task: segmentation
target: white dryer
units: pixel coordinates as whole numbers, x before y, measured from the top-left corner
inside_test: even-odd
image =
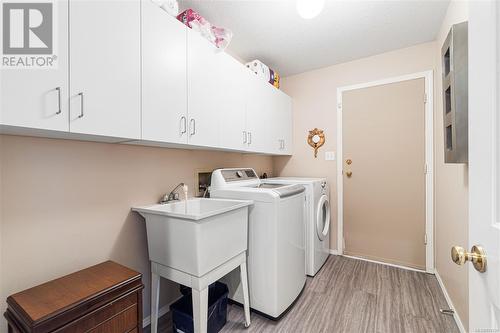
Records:
[[[249,209],[248,252],[247,258],[250,301],[250,308],[274,319],[281,317],[293,304],[303,289],[306,281],[305,262],[304,218],[305,204],[305,186],[294,184],[262,184],[254,170],[249,168],[238,169],[217,169],[212,174],[210,193],[211,197],[252,200],[255,204]],[[223,279],[229,288],[229,298],[241,304],[243,300],[240,284],[239,272],[234,271]]]
[[[327,181],[323,178],[278,177],[262,180],[266,183],[271,184],[302,184],[306,189],[306,216],[305,220],[306,240],[306,271],[308,276],[313,276],[319,271],[326,261],[330,253],[330,214],[329,187]]]

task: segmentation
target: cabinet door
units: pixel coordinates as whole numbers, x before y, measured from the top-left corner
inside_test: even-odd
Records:
[[[142,0],[142,139],[162,142],[187,143],[187,84],[186,49],[187,27],[150,0]]]
[[[57,68],[49,69],[2,69],[0,76],[0,124],[7,125],[61,131],[68,131],[68,107],[67,103],[68,87],[68,1],[53,1],[53,11],[56,22],[55,26],[54,45],[58,46],[54,49],[54,53],[58,58]]]
[[[284,128],[283,138],[284,138],[283,150],[284,154],[291,155],[293,152],[293,115],[292,100],[290,97],[285,95],[286,96],[284,106],[284,117],[283,121],[285,125]]]
[[[293,149],[292,136],[292,130],[293,125],[292,116],[292,108],[291,99],[289,96],[278,90],[277,89],[275,97],[277,102],[276,113],[276,131],[277,135],[276,138],[278,142],[278,149],[277,153],[282,154],[291,154]]]
[[[274,131],[275,129],[275,104],[276,100],[273,96],[273,90],[275,88],[253,73],[249,72],[248,77],[249,86],[247,98],[247,109],[246,120],[248,136],[248,151],[263,153],[276,153],[276,140]]]
[[[221,148],[235,149],[240,150],[246,150],[247,146],[248,136],[246,132],[246,98],[248,87],[248,69],[234,58],[224,53],[221,56],[221,67],[219,79],[221,86],[221,96],[217,107],[219,120],[219,144]]]
[[[189,122],[188,127],[189,139],[189,143],[195,145],[211,147],[218,147],[219,143],[220,121],[219,120],[221,104],[224,103],[225,92],[222,89],[223,87],[221,78],[224,58],[224,53],[220,51],[197,32],[192,30],[188,30],[188,43],[187,47],[188,59],[187,65],[188,71],[188,110]]]
[[[76,0],[69,3],[70,40],[70,132],[123,138],[138,139],[141,131],[140,76],[140,0],[134,0],[96,1]]]

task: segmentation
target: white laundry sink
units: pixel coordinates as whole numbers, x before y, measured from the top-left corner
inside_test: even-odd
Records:
[[[149,256],[151,261],[199,277],[209,272],[247,249],[248,217],[248,208],[254,202],[245,200],[212,199],[204,198],[194,198],[189,200],[143,207],[136,207],[132,209],[142,215],[146,221]]]

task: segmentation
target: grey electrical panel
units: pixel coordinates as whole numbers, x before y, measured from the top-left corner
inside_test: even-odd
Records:
[[[442,47],[441,52],[443,87],[444,145],[445,163],[468,163],[468,25],[466,21],[452,26],[448,35]]]

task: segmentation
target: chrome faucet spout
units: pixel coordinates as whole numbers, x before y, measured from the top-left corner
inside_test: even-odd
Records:
[[[175,192],[180,188],[184,188],[185,184],[184,183],[180,183],[169,193],[164,195],[160,201],[160,204],[167,203],[173,201],[178,201],[179,199],[179,193]]]

